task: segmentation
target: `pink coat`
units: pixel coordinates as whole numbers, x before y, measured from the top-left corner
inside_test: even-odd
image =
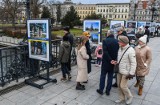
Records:
[[[95,51],[95,54],[97,58],[102,58],[103,52],[102,54],[98,54],[98,52],[101,48],[102,50],[102,46],[98,46]]]

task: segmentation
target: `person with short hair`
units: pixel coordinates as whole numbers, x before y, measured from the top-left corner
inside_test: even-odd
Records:
[[[71,54],[74,41],[73,35],[70,33],[70,29],[69,26],[64,26],[66,27],[63,27],[64,32],[64,36],[67,36],[68,37],[68,41],[69,41],[71,46],[70,49],[69,57],[69,61],[67,65],[69,71],[71,72]]]
[[[105,95],[110,95],[110,91],[112,86],[113,76],[113,72],[114,72],[113,70],[114,66],[113,61],[116,61],[117,60],[118,50],[119,49],[118,40],[115,39],[113,34],[112,34],[113,32],[109,30],[107,34],[107,36],[105,40],[103,40],[103,46],[102,44],[103,49],[102,64],[100,78],[99,89],[97,89],[97,92],[102,95],[103,93],[103,92],[105,85],[105,81],[107,73],[108,75],[107,84],[105,93],[107,94]]]
[[[67,80],[66,77],[66,73],[68,76],[68,80],[72,79],[71,78],[71,75],[68,69],[67,65],[69,61],[69,57],[70,49],[71,46],[68,40],[68,37],[67,36],[63,36],[63,41],[61,45],[60,44],[59,57],[58,58],[60,63],[61,63],[62,76],[61,81],[63,81]]]

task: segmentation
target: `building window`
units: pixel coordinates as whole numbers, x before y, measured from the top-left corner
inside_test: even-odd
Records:
[[[125,17],[126,18],[127,18],[126,14]]]
[[[123,19],[123,14],[122,17]]]
[[[101,11],[102,13],[102,8]]]
[[[117,12],[117,9],[115,9],[115,12]]]
[[[112,15],[109,15],[109,18],[112,18]]]
[[[115,14],[115,18],[118,18],[116,16]]]
[[[105,9],[102,11],[105,12]]]
[[[125,9],[125,12],[127,12],[127,9]]]
[[[99,13],[99,8],[98,11]]]
[[[122,8],[122,12],[123,14],[123,10]]]
[[[118,18],[120,18],[120,15],[118,15]]]
[[[105,11],[108,12],[108,9]]]

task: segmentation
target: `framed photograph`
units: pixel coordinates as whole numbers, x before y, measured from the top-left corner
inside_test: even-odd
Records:
[[[127,21],[126,24],[126,30],[128,35],[135,35],[136,30],[137,26],[137,21]]]
[[[28,35],[29,40],[30,39],[34,39],[45,40],[49,39],[49,30],[47,30],[49,27],[48,23],[49,25],[48,20],[29,20],[27,21]]]
[[[141,27],[145,27],[146,26],[146,22],[140,21],[138,21],[137,24],[137,28]]]
[[[120,27],[125,26],[125,22],[123,21],[118,21],[112,20],[110,24],[110,28],[111,30],[115,30]]]
[[[84,20],[83,23],[83,31],[87,31],[90,32],[91,36],[91,41],[96,44],[100,43],[101,35],[101,21],[99,20]]]
[[[146,22],[146,26],[150,26],[149,27],[151,26],[151,22]]]
[[[51,49],[50,44],[50,33],[49,29],[50,21],[49,19],[41,19],[37,20],[27,20],[27,25],[28,39],[29,55],[30,58],[46,61],[47,61],[51,60],[49,58]]]

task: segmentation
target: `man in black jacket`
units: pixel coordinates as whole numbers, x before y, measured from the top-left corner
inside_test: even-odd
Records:
[[[73,43],[74,39],[72,33],[71,35],[69,26],[67,26],[63,28],[65,35],[63,36],[67,36],[71,46],[70,49],[70,54],[69,52],[70,56],[69,54],[69,60],[67,66],[69,71],[71,71],[71,53],[73,45]]]
[[[145,27],[145,31],[144,35],[147,35],[147,42],[149,42],[149,40],[150,32],[148,28],[150,27],[146,26]]]
[[[103,93],[104,88],[105,84],[106,75],[108,72],[108,77],[106,89],[106,95],[110,95],[110,91],[112,86],[113,74],[113,70],[114,66],[113,61],[116,60],[117,60],[118,52],[119,47],[118,40],[115,39],[112,31],[109,30],[107,34],[107,38],[104,40],[103,41],[103,49],[102,64],[100,79],[99,89],[97,89],[97,92],[102,95]]]

